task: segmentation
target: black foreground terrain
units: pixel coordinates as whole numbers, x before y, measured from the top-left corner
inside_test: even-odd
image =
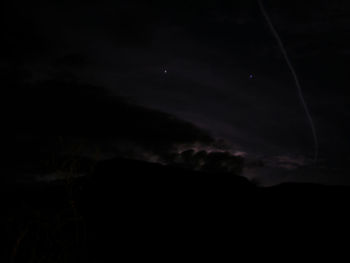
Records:
[[[114,159],[98,163],[93,175],[60,183],[24,185],[14,184],[1,191],[2,208],[1,219],[1,236],[4,242],[3,262],[108,262],[126,257],[130,260],[149,259],[161,261],[167,258],[179,260],[189,253],[193,256],[198,255],[217,259],[232,251],[231,242],[240,240],[242,246],[247,239],[250,245],[258,243],[264,238],[262,232],[271,234],[281,232],[285,238],[293,233],[294,226],[308,234],[318,231],[318,222],[326,222],[325,218],[334,218],[323,227],[322,234],[326,226],[333,230],[337,227],[346,226],[350,188],[302,184],[287,184],[269,188],[261,188],[257,187],[244,178],[227,174],[217,174],[193,172],[178,168],[125,159]]]

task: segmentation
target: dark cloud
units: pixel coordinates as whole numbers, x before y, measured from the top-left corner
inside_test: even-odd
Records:
[[[70,53],[72,54],[68,54],[61,57],[56,60],[56,65],[59,67],[65,67],[80,68],[85,66],[89,64],[89,62],[87,58],[84,55],[76,53]]]
[[[122,155],[125,157],[151,159],[151,155],[161,155],[170,151],[179,144],[191,144],[195,143],[210,144],[214,141],[209,134],[190,123],[181,120],[169,114],[148,108],[131,104],[123,98],[111,94],[101,87],[97,87],[80,83],[73,80],[67,80],[59,76],[55,79],[36,82],[24,81],[27,75],[19,71],[7,75],[7,82],[3,81],[3,86],[9,85],[11,92],[7,98],[10,106],[9,110],[13,119],[10,126],[16,135],[11,148],[13,164],[17,163],[18,171],[22,170],[41,172],[47,171],[44,166],[52,160],[52,156],[56,153],[62,154],[91,155],[96,148],[104,154],[109,153]],[[11,82],[12,76],[22,76],[23,81],[18,81]],[[74,146],[81,147],[79,151],[75,153]],[[21,94],[20,98],[15,94]]]
[[[209,136],[191,124],[180,120],[171,115],[143,107],[130,104],[122,98],[114,96],[105,92],[103,88],[78,83],[74,81],[67,82],[59,79],[44,81],[17,88],[16,91],[22,95],[13,102],[11,111],[13,111],[15,121],[14,125],[18,131],[25,132],[33,132],[45,134],[58,134],[62,135],[79,134],[83,134],[99,136],[121,137],[152,144],[158,142],[159,144],[171,142],[175,143],[197,141],[206,141],[211,140]]]

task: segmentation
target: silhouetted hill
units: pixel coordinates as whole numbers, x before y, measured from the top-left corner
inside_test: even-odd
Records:
[[[92,188],[101,187],[101,189],[109,189],[122,188],[121,191],[126,191],[126,187],[131,187],[133,191],[148,192],[156,191],[175,192],[182,189],[190,192],[203,191],[203,194],[207,189],[209,194],[211,191],[222,189],[236,191],[246,190],[254,187],[246,178],[230,174],[220,173],[198,172],[174,166],[170,166],[142,161],[115,158],[110,160],[103,161],[97,164],[91,180],[95,181]],[[104,185],[107,180],[109,185]]]

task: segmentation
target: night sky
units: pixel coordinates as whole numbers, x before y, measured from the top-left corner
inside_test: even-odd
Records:
[[[300,81],[304,96],[314,122],[319,143],[319,157],[317,163],[313,162],[314,144],[311,129],[302,105],[291,73],[278,45],[263,16],[256,0],[226,1],[203,0],[199,1],[42,1],[33,1],[6,3],[2,13],[2,48],[0,52],[1,85],[10,103],[6,113],[13,116],[10,127],[14,127],[15,135],[12,151],[13,160],[21,172],[30,158],[39,158],[42,149],[50,148],[56,135],[62,135],[67,143],[84,140],[84,154],[88,155],[95,146],[100,148],[104,157],[116,154],[164,164],[169,152],[180,154],[186,150],[228,153],[241,156],[246,160],[243,175],[264,185],[296,181],[332,184],[349,184],[350,138],[349,72],[350,50],[350,6],[347,0],[292,0],[288,1],[268,0],[262,1],[283,42]]]

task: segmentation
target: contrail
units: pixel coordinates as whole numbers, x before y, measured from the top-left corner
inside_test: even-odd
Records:
[[[289,58],[288,54],[280,37],[271,20],[269,15],[266,10],[261,0],[258,0],[259,5],[262,13],[272,33],[276,39],[278,43],[279,47],[290,70],[293,76],[296,85],[298,90],[299,97],[300,99],[311,127],[314,141],[314,162],[317,162],[319,151],[319,147],[317,135],[315,127],[314,122],[310,113],[306,102],[302,91],[299,79],[295,70]]]

